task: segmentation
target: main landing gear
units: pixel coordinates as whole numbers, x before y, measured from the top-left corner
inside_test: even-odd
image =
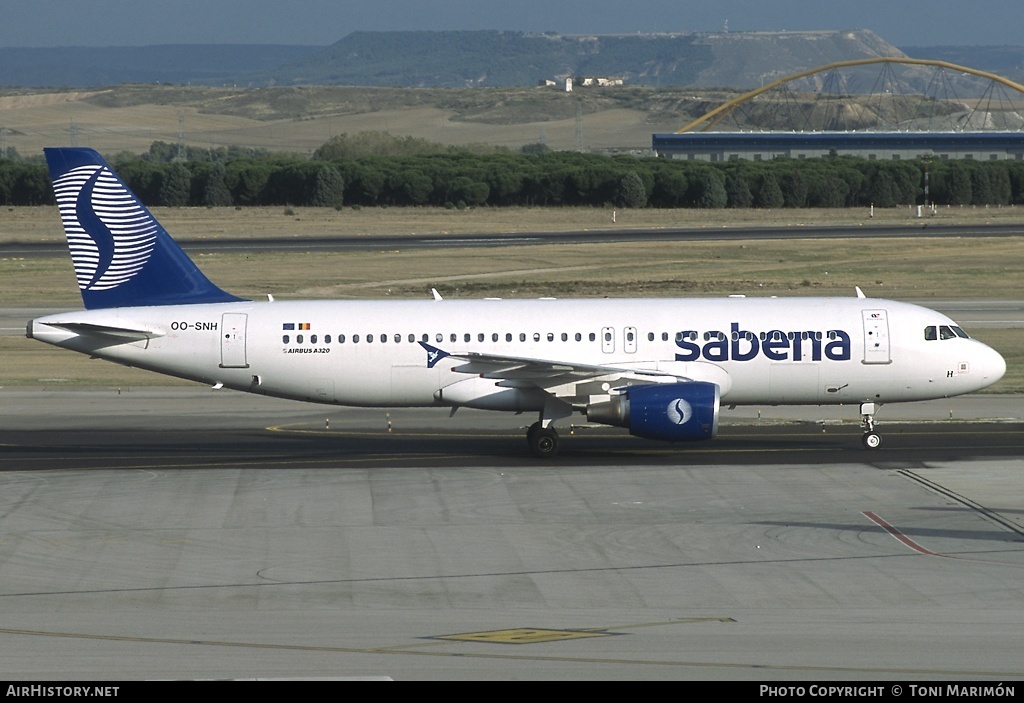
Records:
[[[866,402],[860,405],[861,421],[861,425],[865,432],[862,438],[862,443],[866,449],[877,449],[881,444],[882,438],[875,430],[874,414],[877,408],[875,403]]]
[[[538,458],[551,458],[557,455],[559,447],[559,439],[558,434],[554,427],[549,424],[545,426],[543,421],[538,421],[530,426],[527,431],[527,440],[532,454]]]
[[[543,459],[556,457],[559,450],[559,437],[552,423],[557,419],[571,416],[573,411],[572,406],[553,397],[549,396],[545,401],[537,422],[533,423],[527,430],[527,438],[531,453],[535,457]]]

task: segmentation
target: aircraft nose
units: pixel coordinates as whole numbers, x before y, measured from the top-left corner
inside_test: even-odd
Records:
[[[1006,371],[1006,363],[1004,358],[994,349],[985,345],[984,348],[984,354],[981,355],[979,367],[982,378],[988,386],[1000,380],[1004,375]]]

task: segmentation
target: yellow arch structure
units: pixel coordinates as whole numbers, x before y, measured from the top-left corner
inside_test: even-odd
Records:
[[[711,129],[741,104],[785,83],[819,73],[835,69],[885,63],[892,63],[938,67],[974,75],[994,81],[1024,94],[1024,86],[1015,82],[995,74],[938,60],[885,57],[834,62],[820,67],[799,72],[776,80],[761,87],[743,94],[726,102],[676,131],[676,135],[692,131],[707,131]]]

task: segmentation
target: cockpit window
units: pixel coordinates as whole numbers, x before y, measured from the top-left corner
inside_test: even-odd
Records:
[[[970,339],[970,337],[962,328],[952,325],[940,325],[938,326],[928,326],[924,328],[924,337],[926,341],[932,341],[937,339],[944,340],[958,338]]]

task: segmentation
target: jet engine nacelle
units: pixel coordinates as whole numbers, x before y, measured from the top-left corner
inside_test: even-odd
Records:
[[[720,389],[717,384],[702,382],[642,385],[627,388],[618,396],[609,401],[588,405],[585,412],[589,421],[604,424],[627,427],[632,435],[650,439],[673,441],[690,441],[710,439],[717,434],[720,400]]]

